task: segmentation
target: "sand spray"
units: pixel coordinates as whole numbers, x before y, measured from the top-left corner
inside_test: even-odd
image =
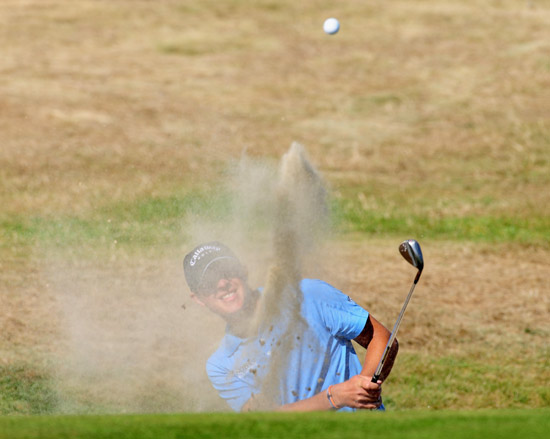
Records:
[[[302,146],[294,143],[278,164],[245,156],[233,165],[223,186],[223,195],[229,197],[230,209],[213,216],[201,217],[200,213],[189,214],[182,221],[183,244],[178,248],[130,251],[110,243],[100,250],[80,249],[51,250],[42,270],[49,292],[55,297],[56,311],[52,313],[58,335],[51,358],[52,372],[56,379],[59,398],[59,412],[70,413],[98,412],[103,413],[130,412],[216,411],[229,410],[210,385],[205,372],[205,361],[215,349],[224,331],[225,323],[191,301],[185,284],[181,262],[185,253],[196,244],[210,240],[219,240],[232,247],[249,269],[249,282],[255,286],[264,285],[264,292],[256,314],[250,321],[252,333],[282,319],[287,322],[262,385],[262,393],[268,397],[276,397],[278,383],[285,369],[288,352],[294,347],[295,339],[291,335],[304,330],[300,312],[299,283],[304,262],[315,252],[319,239],[327,230],[326,192],[321,177],[308,160]]]
[[[299,143],[293,143],[289,150],[282,158],[274,193],[274,204],[276,208],[273,217],[271,260],[267,273],[264,290],[250,329],[250,334],[266,333],[266,329],[278,325],[284,326],[279,333],[278,340],[270,351],[270,359],[268,372],[262,376],[261,391],[256,396],[255,409],[266,410],[274,407],[279,399],[280,385],[288,371],[288,362],[289,354],[300,341],[300,337],[307,329],[307,324],[301,314],[302,296],[300,290],[300,282],[302,278],[302,266],[305,260],[316,247],[316,242],[326,229],[328,216],[325,187],[319,174],[307,159],[304,149]]]

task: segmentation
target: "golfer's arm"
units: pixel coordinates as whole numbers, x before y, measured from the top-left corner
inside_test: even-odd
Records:
[[[333,409],[327,397],[326,391],[322,391],[312,397],[295,402],[283,405],[275,408],[262,406],[263,405],[257,403],[254,398],[248,400],[243,407],[241,411],[244,412],[261,410],[292,411],[301,411],[305,412],[310,411],[327,411]]]
[[[369,316],[363,332],[354,340],[367,349],[362,371],[361,375],[372,377],[384,352],[387,343],[391,334],[383,325],[371,316]],[[391,347],[379,378],[384,381],[390,373],[398,352],[398,342],[396,338]]]
[[[286,404],[278,408],[277,411],[304,411],[302,412],[311,411],[327,411],[333,409],[327,397],[326,391],[322,391],[312,397],[292,403]]]

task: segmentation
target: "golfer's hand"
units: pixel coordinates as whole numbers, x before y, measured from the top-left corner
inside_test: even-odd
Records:
[[[332,396],[337,407],[343,407],[345,406],[358,409],[376,409],[382,404],[381,395],[381,380],[376,383],[372,383],[370,377],[357,375],[342,383],[338,384],[332,386]]]

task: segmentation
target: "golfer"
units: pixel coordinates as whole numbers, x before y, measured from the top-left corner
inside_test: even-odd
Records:
[[[193,300],[221,317],[227,323],[226,332],[218,348],[207,362],[206,371],[213,386],[234,411],[263,410],[313,411],[330,410],[383,409],[381,397],[381,385],[390,372],[398,349],[397,340],[393,345],[377,383],[370,382],[390,336],[389,331],[355,302],[332,286],[320,280],[304,279],[300,282],[300,319],[303,324],[299,333],[289,334],[284,332],[285,317],[281,316],[274,325],[260,329],[258,334],[251,335],[245,330],[252,319],[262,293],[249,287],[246,269],[228,247],[217,241],[199,245],[184,257],[184,273]],[[281,337],[286,337],[287,344],[292,337],[292,348],[285,356],[285,367],[276,386],[276,394],[263,394],[262,380],[268,375],[276,348],[281,346]],[[352,345],[351,339],[367,349],[363,368]]]

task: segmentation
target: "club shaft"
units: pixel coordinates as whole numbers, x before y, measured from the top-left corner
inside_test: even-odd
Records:
[[[412,285],[405,301],[403,305],[400,313],[395,323],[389,339],[385,348],[383,355],[373,376],[371,382],[377,382],[379,378],[384,365],[395,339],[402,319],[408,304],[411,298],[422,271],[419,271]]]

